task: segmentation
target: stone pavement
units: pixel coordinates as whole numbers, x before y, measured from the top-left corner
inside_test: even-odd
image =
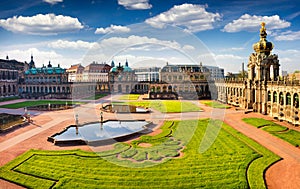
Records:
[[[300,188],[300,149],[295,147],[284,141],[273,136],[265,131],[258,129],[243,122],[241,118],[248,117],[259,117],[272,120],[270,117],[255,113],[244,114],[244,111],[237,111],[233,108],[225,110],[223,109],[214,109],[195,102],[205,111],[199,112],[177,113],[163,114],[154,110],[149,114],[120,114],[104,113],[104,119],[145,119],[153,122],[158,129],[163,120],[171,120],[194,119],[209,118],[220,119],[242,133],[256,141],[284,159],[271,166],[265,173],[268,188]],[[78,108],[71,110],[65,110],[53,112],[44,112],[34,117],[34,123],[26,127],[7,134],[0,134],[0,167],[30,149],[58,150],[75,149],[92,150],[87,146],[58,146],[46,141],[48,137],[60,131],[67,126],[74,123],[74,114],[79,113],[79,120],[81,123],[100,120],[100,109],[101,104],[110,101],[112,97],[108,96],[96,101],[90,104],[82,105]],[[14,186],[0,179],[0,186],[6,186],[14,188]],[[277,123],[295,129],[299,130],[299,127],[295,127],[284,122]],[[112,146],[103,146],[100,150],[109,149]],[[0,111],[7,111],[1,108]]]

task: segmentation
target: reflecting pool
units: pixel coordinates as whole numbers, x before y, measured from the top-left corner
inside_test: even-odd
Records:
[[[114,139],[127,136],[145,130],[150,123],[146,121],[108,121],[101,123],[98,122],[86,124],[82,126],[77,127],[74,125],[68,127],[63,131],[52,136],[47,140],[54,142],[54,143],[58,142],[83,141],[87,143],[91,142],[107,140],[110,139]]]

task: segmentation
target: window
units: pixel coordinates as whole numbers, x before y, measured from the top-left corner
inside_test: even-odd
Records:
[[[268,101],[271,101],[271,93],[272,92],[268,91]]]
[[[274,92],[273,95],[273,102],[275,102],[276,104],[277,100],[277,92]]]
[[[292,94],[288,93],[286,95],[286,105],[291,105],[291,95]]]
[[[294,93],[293,104],[295,108],[299,108],[299,97],[297,93],[295,95]]]
[[[284,103],[284,97],[282,92],[280,92],[279,97],[279,101],[280,105],[283,105]]]

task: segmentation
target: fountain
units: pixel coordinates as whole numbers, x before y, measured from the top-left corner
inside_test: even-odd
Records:
[[[78,124],[78,114],[75,115],[75,125],[71,125],[66,128],[61,132],[55,134],[48,138],[48,141],[52,142],[55,144],[71,144],[69,143],[76,144],[92,144],[98,142],[111,140],[122,139],[137,133],[147,130],[147,126],[151,123],[144,120],[109,120],[103,121],[103,111],[100,114],[100,129],[99,126],[99,122],[94,122],[88,123],[81,125]]]

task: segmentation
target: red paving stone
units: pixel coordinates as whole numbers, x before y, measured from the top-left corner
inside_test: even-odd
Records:
[[[266,179],[268,188],[272,189],[287,188],[300,188],[300,149],[295,147],[284,141],[275,137],[268,133],[260,129],[258,129],[243,122],[241,119],[245,117],[259,117],[271,120],[273,119],[270,117],[255,113],[244,114],[244,111],[237,111],[233,108],[226,110],[217,110],[201,105],[199,106],[206,111],[199,113],[167,114],[162,116],[155,112],[149,115],[142,114],[129,116],[133,119],[143,119],[150,120],[159,125],[162,123],[162,117],[165,119],[194,119],[210,117],[217,118],[223,120],[237,130],[249,137],[253,139],[273,152],[283,158],[283,159],[270,167],[266,172]],[[0,135],[0,166],[4,165],[30,149],[51,150],[59,150],[80,149],[90,151],[98,151],[110,149],[113,147],[111,146],[103,146],[93,149],[86,145],[78,146],[57,146],[47,141],[47,138],[55,133],[59,132],[67,126],[74,123],[74,110],[63,110],[65,111],[50,112],[46,112],[33,118],[34,124],[15,130],[9,133]],[[99,111],[87,106],[86,113],[86,122],[90,119],[95,119],[95,116],[87,116],[92,114],[97,115],[100,113]],[[0,179],[0,188],[23,188],[16,185]],[[105,113],[104,114],[105,119],[116,119],[128,116]],[[21,141],[9,147],[1,146],[1,144],[5,144],[6,141],[13,141],[17,139]],[[292,129],[299,130],[299,127],[295,128],[295,127],[285,122],[277,122],[278,124],[286,126]],[[161,131],[156,126],[154,134],[157,134]],[[37,133],[34,136],[28,135],[34,131]]]

